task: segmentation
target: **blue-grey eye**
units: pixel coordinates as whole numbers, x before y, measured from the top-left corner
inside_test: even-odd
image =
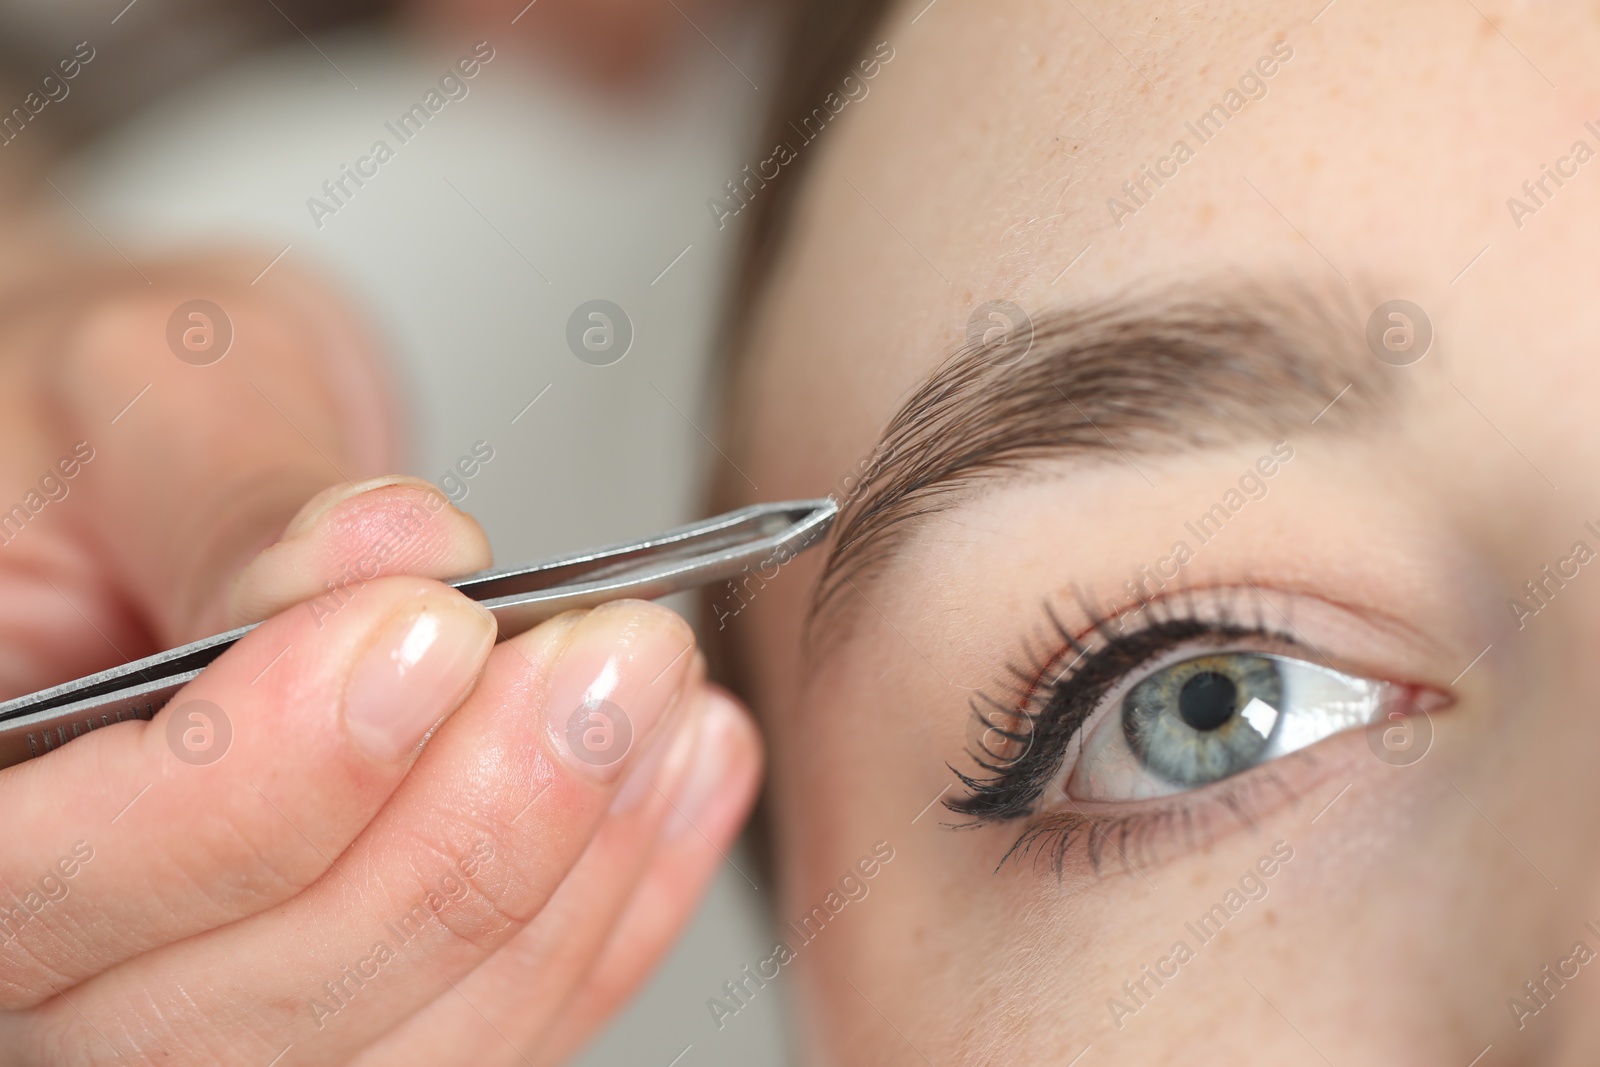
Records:
[[[1376,721],[1385,702],[1400,694],[1403,687],[1334,670],[1288,656],[1244,650],[1210,650],[1198,655],[1173,652],[1138,670],[1111,691],[1085,725],[1076,760],[1070,760],[1063,791],[1074,799],[1114,802],[1169,795],[1212,784],[1345,730]]]
[[[1186,660],[1158,670],[1132,687],[1123,699],[1121,722],[1128,745],[1146,768],[1175,785],[1189,787],[1204,785],[1252,767],[1265,749],[1283,701],[1284,683],[1277,658],[1251,653],[1226,653]]]

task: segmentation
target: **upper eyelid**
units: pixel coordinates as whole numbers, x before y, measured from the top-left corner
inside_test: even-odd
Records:
[[[1235,581],[1207,581],[1186,586],[1114,612],[1100,612],[1076,584],[1047,600],[1047,605],[1062,601],[1076,603],[1087,621],[1077,630],[1081,634],[1097,629],[1096,620],[1105,623],[1116,618],[1131,616],[1154,604],[1177,599],[1209,598],[1237,594],[1254,598],[1253,617],[1269,628],[1280,628],[1286,638],[1311,650],[1310,642],[1301,637],[1305,619],[1299,613],[1306,605],[1317,604],[1382,639],[1384,645],[1405,649],[1405,658],[1420,663],[1464,665],[1485,646],[1469,640],[1451,641],[1416,626],[1384,606],[1328,592],[1324,583],[1298,577],[1257,574]],[[1322,665],[1359,673],[1378,671],[1384,665],[1357,657],[1337,656]],[[1456,672],[1452,668],[1438,678],[1396,677],[1392,681],[1450,690],[1444,682]],[[1288,602],[1287,609],[1262,605],[1263,598],[1280,598]],[[1319,634],[1318,647],[1328,644]]]

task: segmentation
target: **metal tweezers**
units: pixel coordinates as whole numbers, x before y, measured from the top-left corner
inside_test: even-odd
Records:
[[[623,598],[651,599],[733,577],[752,567],[781,564],[824,538],[838,511],[833,498],[754,505],[640,540],[466,576],[446,583],[486,607],[497,619],[501,639],[512,637],[563,612]],[[173,695],[258,624],[251,624],[0,704],[0,769],[34,758],[94,729],[131,719],[151,719]]]

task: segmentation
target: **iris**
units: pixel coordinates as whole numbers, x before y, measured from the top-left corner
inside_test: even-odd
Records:
[[[1284,684],[1277,658],[1237,652],[1192,658],[1158,669],[1132,687],[1123,700],[1122,727],[1130,748],[1146,768],[1173,785],[1189,787],[1203,785],[1237,773],[1253,765],[1265,749],[1282,704]]]

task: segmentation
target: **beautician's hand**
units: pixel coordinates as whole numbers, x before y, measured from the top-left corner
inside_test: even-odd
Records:
[[[759,742],[733,700],[707,686],[689,628],[667,609],[632,601],[561,617],[496,647],[492,622],[479,607],[435,580],[488,565],[483,533],[425,482],[397,478],[352,487],[393,463],[381,385],[353,320],[283,265],[252,287],[255,261],[176,265],[142,283],[70,273],[11,296],[0,352],[0,510],[0,574],[0,686],[8,696],[271,614],[149,722],[111,725],[0,775],[0,805],[9,826],[0,848],[0,1062],[216,1064],[550,1063],[583,1042],[640,982],[685,923],[751,802],[759,769]],[[182,360],[167,342],[172,310],[199,295],[217,303],[232,323],[232,348],[207,366],[202,329]],[[613,732],[579,709],[603,697]]]
[[[525,49],[545,60],[554,60],[613,86],[638,88],[663,66],[663,61],[681,47],[705,48],[701,32],[727,36],[721,16],[736,0],[543,0],[530,4],[529,0],[408,0],[412,12],[427,22],[433,22],[451,38],[463,36],[465,23],[500,47]]]

